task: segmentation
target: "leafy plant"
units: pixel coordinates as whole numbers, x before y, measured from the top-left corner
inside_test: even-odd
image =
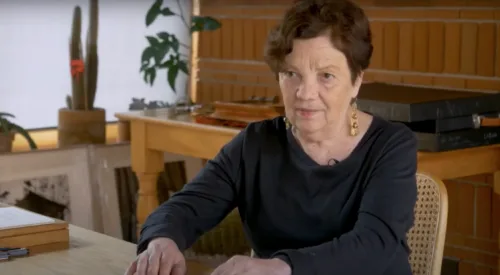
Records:
[[[98,0],[90,0],[90,11],[89,26],[86,43],[86,53],[85,62],[83,59],[81,36],[82,14],[81,9],[78,5],[74,9],[70,45],[70,51],[72,86],[72,95],[66,97],[66,102],[68,109],[77,110],[93,110],[97,87],[98,61],[97,45],[98,31]]]
[[[176,91],[175,85],[178,74],[182,72],[189,75],[189,57],[185,54],[181,53],[180,49],[189,50],[189,46],[179,41],[175,34],[164,31],[152,36],[146,36],[149,45],[144,49],[142,53],[140,70],[143,74],[144,81],[148,84],[152,86],[155,80],[159,70],[166,70],[166,76],[169,85],[175,93]],[[219,21],[212,17],[206,16],[192,16],[190,24],[188,23],[183,13],[180,0],[176,0],[179,9],[179,13],[175,13],[168,7],[163,7],[163,0],[156,0],[150,7],[146,14],[145,21],[147,28],[160,16],[168,17],[173,16],[179,17],[191,34],[195,32],[208,31],[212,31],[218,29],[221,25]]]
[[[37,145],[31,137],[29,133],[22,127],[17,124],[10,121],[9,118],[15,118],[15,116],[9,113],[4,112],[0,112],[0,130],[2,134],[7,135],[11,134],[12,133],[18,133],[24,137],[27,141],[31,149],[37,149]]]

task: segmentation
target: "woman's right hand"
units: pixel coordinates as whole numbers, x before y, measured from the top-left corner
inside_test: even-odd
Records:
[[[150,241],[146,250],[139,254],[135,261],[130,265],[126,272],[126,275],[185,275],[187,271],[185,259],[174,241],[168,238],[159,237],[161,238],[156,238]]]

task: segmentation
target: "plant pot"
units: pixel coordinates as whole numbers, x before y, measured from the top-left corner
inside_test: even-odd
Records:
[[[7,134],[3,133],[0,133],[0,153],[8,153],[12,151],[12,147],[15,136],[15,132],[11,132]]]
[[[104,109],[98,108],[91,110],[71,110],[64,108],[59,110],[58,117],[58,147],[62,147],[85,144],[105,144],[106,140],[106,114]]]

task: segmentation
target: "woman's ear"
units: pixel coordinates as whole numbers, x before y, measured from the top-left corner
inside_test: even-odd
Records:
[[[361,72],[356,79],[354,84],[353,87],[352,94],[352,98],[356,98],[359,92],[360,86],[362,85],[364,73],[365,72]]]

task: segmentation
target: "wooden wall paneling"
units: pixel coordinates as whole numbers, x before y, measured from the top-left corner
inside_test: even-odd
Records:
[[[222,83],[222,96],[221,100],[226,101],[232,101],[233,96],[232,91],[232,84],[228,83]]]
[[[221,58],[224,59],[228,59],[228,60],[233,58],[233,24],[233,20],[229,18],[222,18],[220,19],[221,25],[221,46],[222,54]]]
[[[445,22],[445,33],[444,68],[444,73],[452,74],[460,72],[460,68],[461,38],[461,24],[457,22]]]
[[[255,54],[254,59],[259,61],[263,61],[264,59],[264,51],[265,43],[267,38],[268,32],[267,24],[266,20],[254,20],[254,42]]]
[[[477,50],[476,66],[477,70],[477,75],[484,76],[494,76],[495,70],[495,46],[496,41],[495,32],[495,23],[480,23],[478,27]]]
[[[199,42],[198,46],[199,50],[199,57],[202,58],[207,58],[211,56],[211,40],[210,42],[211,36],[211,32],[200,32],[199,35]]]
[[[470,22],[462,23],[462,30],[461,35],[462,33],[460,64],[460,73],[464,74],[468,74],[472,75],[476,73],[476,63],[477,43],[477,39],[478,27],[477,23]]]
[[[243,23],[241,19],[232,19],[232,59],[239,60],[243,60],[244,54],[244,40]]]
[[[495,68],[495,75],[498,77],[500,77],[500,23],[497,23],[496,26],[496,49]],[[500,15],[498,19],[500,20]],[[500,10],[499,13],[500,14]]]
[[[398,22],[383,22],[383,46],[384,44],[383,51],[383,68],[389,70],[397,70],[399,65],[399,60],[398,62],[399,54],[399,27]]]
[[[372,34],[372,43],[374,48],[373,50],[370,68],[378,69],[382,69],[383,68],[384,56],[383,57],[384,49],[384,33],[383,22],[379,21],[372,21],[370,22]]]
[[[237,101],[245,99],[244,98],[244,86],[246,85],[243,85],[235,83],[232,88],[233,90],[232,96],[233,100]]]
[[[466,235],[473,235],[474,231],[474,212],[475,206],[474,189],[474,185],[462,183],[458,183],[458,192],[456,201],[460,203],[457,204],[457,210],[459,214],[459,218],[457,220],[457,230],[455,233]]]
[[[222,27],[218,29],[213,31],[208,32],[210,33],[210,40],[206,43],[210,43],[210,58],[212,58],[221,59],[222,57]]]
[[[243,32],[243,60],[255,60],[255,35],[254,22],[258,19],[254,19],[244,18],[243,21],[243,29],[239,31]]]
[[[413,22],[403,21],[399,23],[399,37],[398,35],[399,40],[398,45],[399,43],[398,68],[399,70],[408,71],[412,70],[413,62],[413,47],[414,41],[413,43],[414,38],[413,31]]]
[[[445,38],[444,31],[444,22],[429,22],[429,44],[428,55],[429,59],[428,68],[428,72],[439,73],[443,72],[444,62],[444,43],[445,45],[444,36]]]
[[[210,91],[211,100],[213,101],[218,100],[222,100],[223,98],[222,83],[217,81],[218,80],[214,80],[210,82],[211,86]]]
[[[413,52],[413,70],[420,72],[427,72],[428,68],[429,48],[429,26],[428,22],[414,22],[414,38],[413,43],[414,41]]]
[[[448,212],[447,231],[447,235],[453,232],[457,232],[459,216],[458,215],[458,207],[459,201],[457,200],[458,198],[458,189],[459,191],[458,185],[459,183],[452,181],[445,181],[448,197]]]
[[[438,77],[434,77],[433,85],[439,87],[445,87],[453,89],[464,89],[466,85],[465,84],[465,79],[461,78],[444,76],[440,76]]]
[[[476,219],[475,232],[475,236],[481,238],[493,239],[498,231],[494,235],[491,230],[492,214],[492,197],[495,195],[492,190],[491,186],[475,186],[476,198],[476,204],[475,213]]]

